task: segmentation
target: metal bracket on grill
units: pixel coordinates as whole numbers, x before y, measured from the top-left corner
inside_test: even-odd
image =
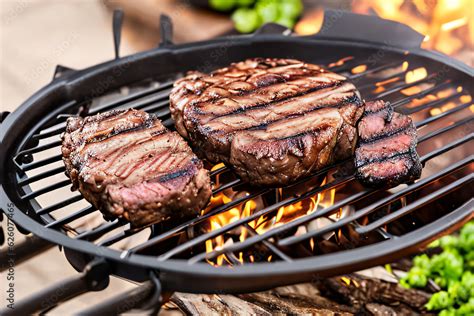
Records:
[[[99,304],[79,312],[78,315],[116,315],[124,313],[133,309],[139,309],[147,315],[157,315],[163,303],[161,284],[155,272],[151,270],[150,275],[150,280],[144,283],[140,286],[131,290],[122,293],[108,300],[103,301]]]
[[[123,11],[119,9],[115,9],[113,13],[113,31],[114,43],[115,59],[119,59],[120,58],[119,53],[121,38],[121,31],[123,20]]]
[[[29,315],[43,311],[47,311],[55,307],[58,303],[63,302],[89,291],[99,291],[105,289],[109,283],[109,265],[104,259],[97,259],[89,263],[81,274],[58,282],[55,284],[16,303],[14,309],[3,308],[0,312],[1,315]]]
[[[320,31],[316,34],[310,36],[317,38],[326,38],[346,40],[350,40],[353,42],[366,42],[382,45],[381,50],[384,46],[399,47],[406,49],[410,49],[419,48],[425,36],[417,32],[408,26],[398,22],[383,19],[376,16],[370,16],[357,14],[341,10],[325,10],[323,23]]]
[[[257,36],[267,34],[281,34],[287,36],[292,34],[292,31],[286,27],[279,24],[273,23],[266,23],[255,31],[252,36]]]
[[[56,79],[68,73],[76,71],[76,70],[65,66],[59,65],[57,65],[55,69],[55,70],[54,74],[53,79]]]
[[[1,112],[0,115],[0,123],[2,123],[10,113],[11,112],[5,111],[3,112]]]
[[[168,15],[162,14],[160,16],[160,40],[159,47],[164,47],[168,46],[173,45],[172,36],[173,38],[173,27],[171,18]]]

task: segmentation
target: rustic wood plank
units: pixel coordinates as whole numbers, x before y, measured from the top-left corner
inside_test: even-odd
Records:
[[[270,316],[271,314],[267,311],[259,306],[231,295],[202,295],[182,293],[176,293],[171,297],[171,301],[179,307],[181,311],[187,315],[247,315]]]
[[[241,294],[239,297],[260,306],[265,309],[271,311],[272,314],[305,314],[328,315],[354,315],[346,310],[352,310],[352,308],[332,303],[328,303],[328,301],[318,296],[309,297],[299,294],[289,293],[285,295],[277,295],[273,292],[259,292],[261,293]]]

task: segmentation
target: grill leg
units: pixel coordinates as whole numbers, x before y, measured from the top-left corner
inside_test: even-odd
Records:
[[[109,272],[108,265],[103,259],[95,260],[88,264],[82,273],[76,276],[60,281],[53,285],[14,304],[14,309],[5,308],[0,311],[0,315],[29,315],[54,308],[59,303],[65,301],[89,291],[99,291],[105,289],[109,283]]]
[[[85,310],[80,311],[77,315],[117,315],[122,314],[133,309],[139,309],[147,315],[157,315],[164,301],[161,289],[161,284],[158,278],[154,272],[150,272],[150,280],[144,283],[140,286],[134,289],[122,293],[108,300]]]

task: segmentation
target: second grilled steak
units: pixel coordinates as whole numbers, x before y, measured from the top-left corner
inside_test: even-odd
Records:
[[[359,139],[359,144],[355,153],[355,163],[357,170],[356,177],[364,184],[368,186],[381,186],[381,185],[393,187],[401,183],[408,182],[418,179],[421,175],[422,167],[416,150],[417,140],[417,136],[416,129],[412,122],[411,118],[402,114],[394,112],[389,103],[380,100],[366,103],[364,114],[358,125]]]
[[[113,111],[84,118],[70,118],[67,122],[66,132],[62,135],[63,141],[62,152],[66,170],[72,181],[74,189],[78,188],[84,197],[108,217],[120,217],[130,221],[133,227],[144,226],[174,217],[196,216],[210,198],[211,188],[208,171],[203,168],[202,163],[193,153],[185,141],[175,132],[168,131],[156,117],[141,111],[131,109]]]
[[[218,70],[210,74],[193,73],[177,82],[170,96],[171,112],[177,128],[181,135],[190,139],[201,154],[213,162],[222,161],[232,166],[243,179],[257,185],[279,186],[288,184],[338,160],[349,157],[353,154],[357,139],[356,124],[363,111],[363,104],[354,85],[341,76],[314,65],[295,60],[283,59],[264,59],[258,58],[246,60]]]

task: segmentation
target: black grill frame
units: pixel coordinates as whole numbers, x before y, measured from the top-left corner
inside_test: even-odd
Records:
[[[200,62],[198,56],[226,47],[228,54],[217,62],[225,65],[230,60],[242,60],[242,54],[236,51],[247,49],[246,55],[266,55],[282,57],[278,49],[288,51],[288,45],[297,48],[316,46],[325,48],[370,51],[380,51],[387,55],[402,57],[408,53],[426,63],[426,67],[446,67],[451,81],[473,82],[474,70],[467,66],[439,53],[425,51],[416,46],[418,36],[414,32],[408,41],[409,47],[392,46],[373,38],[369,41],[342,38],[328,31],[315,36],[297,38],[273,34],[258,34],[254,36],[237,36],[196,43],[170,46],[165,45],[157,49],[114,60],[80,71],[66,71],[58,78],[30,98],[16,111],[8,116],[0,126],[3,149],[0,154],[1,208],[20,226],[40,237],[63,246],[71,262],[77,269],[82,270],[89,259],[97,257],[106,259],[112,268],[112,273],[132,280],[143,281],[148,279],[150,270],[156,271],[165,289],[201,293],[227,292],[232,293],[260,290],[357,270],[401,257],[416,251],[442,234],[452,231],[473,217],[473,203],[472,199],[446,216],[406,235],[368,246],[310,258],[291,261],[275,249],[275,254],[280,256],[283,262],[269,263],[255,263],[230,269],[224,267],[216,268],[204,263],[195,263],[191,266],[186,261],[173,259],[158,260],[149,256],[118,252],[105,247],[98,247],[87,240],[124,223],[116,220],[74,239],[52,229],[60,226],[66,219],[55,221],[48,212],[79,199],[79,195],[34,214],[27,214],[31,206],[38,210],[41,206],[32,198],[42,193],[29,191],[26,186],[23,198],[16,197],[18,184],[11,171],[20,168],[24,171],[46,163],[59,160],[60,156],[24,165],[12,161],[11,157],[28,154],[46,147],[21,150],[17,153],[17,148],[24,148],[28,140],[43,137],[33,135],[39,126],[47,125],[47,119],[75,106],[77,102],[86,102],[102,92],[94,89],[97,82],[111,82],[103,92],[111,90],[156,75],[152,66],[160,65],[163,74],[175,73],[169,70],[179,62],[182,70],[194,69]],[[425,156],[425,161],[459,145],[472,140],[472,133]],[[474,157],[469,156],[450,169],[471,164]],[[87,208],[71,215],[67,220],[92,212],[93,208]],[[471,184],[472,175],[458,180],[457,185]],[[470,103],[441,114],[449,115],[467,107]],[[383,64],[366,72],[380,71],[391,64]],[[157,106],[163,106],[162,114],[169,112],[165,102],[161,101]],[[464,84],[465,89],[474,97],[474,87]],[[21,186],[26,185],[35,179],[20,179]],[[421,187],[421,182],[409,186],[406,193],[416,187]],[[32,117],[41,117],[50,111],[50,115],[36,122]],[[391,92],[406,88],[411,84],[402,84]],[[284,239],[278,245],[289,245],[292,240]],[[68,184],[64,181],[53,185],[50,189]],[[160,87],[169,90],[172,80]],[[349,198],[354,200],[363,196],[364,192]],[[472,117],[464,120],[463,124],[471,124]],[[299,52],[301,60],[310,54]],[[82,260],[70,259],[81,253]],[[322,170],[317,174],[323,174],[335,166]],[[421,125],[432,122],[432,117],[425,120]],[[346,177],[336,184],[341,184],[350,180]],[[409,101],[403,100],[393,106],[399,106]],[[36,221],[46,221],[50,223],[43,226]],[[47,172],[62,172],[61,167]],[[437,175],[449,174],[449,168]],[[316,233],[322,234],[330,229],[326,228]],[[351,79],[358,80],[361,75],[354,75]],[[337,209],[337,204],[324,212]],[[164,123],[169,125],[173,122],[168,119]],[[409,205],[402,211],[410,212]],[[342,65],[339,72],[349,65]],[[270,207],[282,206],[281,202]],[[359,228],[360,233],[368,228]],[[436,79],[429,76],[426,81]],[[446,192],[454,188],[445,187]],[[342,221],[331,229],[346,222]],[[63,104],[56,109],[55,104]],[[437,136],[435,131],[430,137]],[[262,239],[261,235],[253,238]],[[406,37],[410,33],[402,33]]]

